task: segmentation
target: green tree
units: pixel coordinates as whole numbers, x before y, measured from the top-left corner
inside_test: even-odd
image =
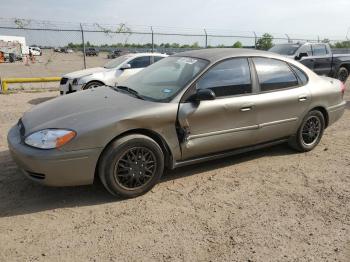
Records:
[[[191,48],[199,48],[199,46],[198,42],[194,42],[191,46]]]
[[[172,43],[171,46],[173,48],[178,48],[181,46],[177,43]]]
[[[344,41],[340,42],[336,42],[334,46],[336,48],[350,48],[350,41]]]
[[[233,45],[232,47],[235,48],[242,48],[242,43],[240,41],[236,41]]]
[[[265,33],[261,38],[260,37],[256,43],[256,48],[260,50],[266,50],[270,49],[273,45],[273,36],[268,33]]]

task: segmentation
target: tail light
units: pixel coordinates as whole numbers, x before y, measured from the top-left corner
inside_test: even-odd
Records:
[[[341,89],[342,97],[344,97],[344,95],[346,87],[344,83],[341,83]]]

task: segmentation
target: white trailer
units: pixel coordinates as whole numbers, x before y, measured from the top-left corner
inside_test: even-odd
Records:
[[[29,54],[29,48],[26,44],[26,42],[25,37],[15,36],[6,36],[0,35],[0,51],[2,51],[5,53],[15,53],[18,55],[24,55]]]

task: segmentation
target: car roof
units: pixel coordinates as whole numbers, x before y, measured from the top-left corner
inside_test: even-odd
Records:
[[[130,53],[127,55],[132,55],[136,57],[137,56],[161,56],[165,57],[169,55],[159,53],[155,53],[145,52],[143,53]]]
[[[245,48],[211,48],[207,49],[202,49],[190,51],[181,52],[174,55],[173,56],[181,57],[185,56],[186,57],[192,57],[204,59],[209,61],[213,63],[214,62],[233,57],[258,56],[270,57],[277,58],[284,59],[283,57],[274,53],[265,51],[258,50]]]

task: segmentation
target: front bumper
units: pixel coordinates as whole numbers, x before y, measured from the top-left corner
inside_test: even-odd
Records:
[[[38,149],[28,146],[22,141],[19,130],[18,125],[14,125],[8,133],[8,142],[10,152],[14,160],[27,177],[39,183],[50,186],[72,186],[92,184],[94,179],[95,171],[99,156],[102,151],[101,148],[72,151],[67,151],[54,149],[50,150],[44,150]]]

